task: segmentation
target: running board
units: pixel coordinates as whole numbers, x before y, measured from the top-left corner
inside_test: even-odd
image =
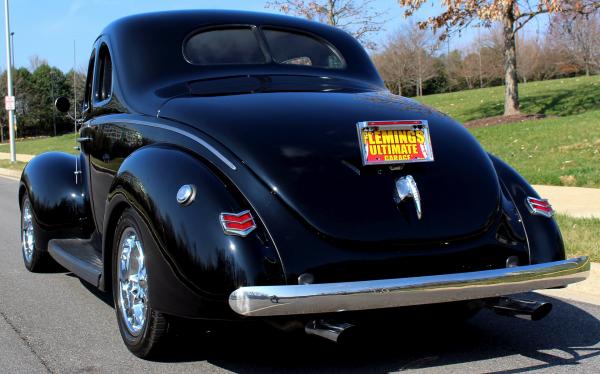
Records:
[[[100,286],[103,269],[103,264],[100,253],[96,250],[91,240],[77,239],[54,239],[49,241],[48,246],[48,251],[53,258],[61,265],[82,279],[96,287]]]

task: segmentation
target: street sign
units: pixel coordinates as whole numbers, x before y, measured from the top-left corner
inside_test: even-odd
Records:
[[[15,96],[5,96],[5,108],[7,111],[14,110],[15,110],[15,102],[16,104]]]

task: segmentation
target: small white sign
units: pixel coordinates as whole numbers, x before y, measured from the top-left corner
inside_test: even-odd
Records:
[[[5,96],[5,108],[7,111],[14,110],[15,110],[15,105],[16,103],[15,96]]]

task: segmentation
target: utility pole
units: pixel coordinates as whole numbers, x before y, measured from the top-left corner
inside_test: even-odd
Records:
[[[16,161],[15,137],[14,118],[14,101],[12,75],[12,50],[10,40],[11,36],[9,20],[9,0],[5,0],[5,37],[7,53],[6,55],[7,77],[7,98],[5,102],[8,115],[10,146],[10,161],[15,164]]]
[[[447,49],[446,60],[446,66],[447,86],[447,92],[451,92],[450,75],[451,77],[450,70],[450,36],[449,33],[446,37],[446,45]]]
[[[77,134],[77,98],[76,75],[77,77],[76,70],[76,42],[74,39],[73,48],[73,63],[74,61],[73,68],[73,87],[74,101],[73,105],[74,111],[74,124],[75,134]]]
[[[11,32],[11,40],[12,58],[11,62],[12,64],[13,69],[15,67],[14,54],[15,56],[14,39],[15,32]]]

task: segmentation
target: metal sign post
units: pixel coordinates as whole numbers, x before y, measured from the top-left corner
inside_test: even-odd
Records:
[[[7,76],[7,96],[5,99],[5,106],[8,113],[9,132],[10,144],[10,159],[12,163],[16,162],[15,135],[15,129],[14,127],[15,123],[14,119],[15,99],[13,93],[12,70],[12,52],[10,40],[9,8],[9,1],[5,0],[5,28],[6,46],[7,52],[6,56]]]

